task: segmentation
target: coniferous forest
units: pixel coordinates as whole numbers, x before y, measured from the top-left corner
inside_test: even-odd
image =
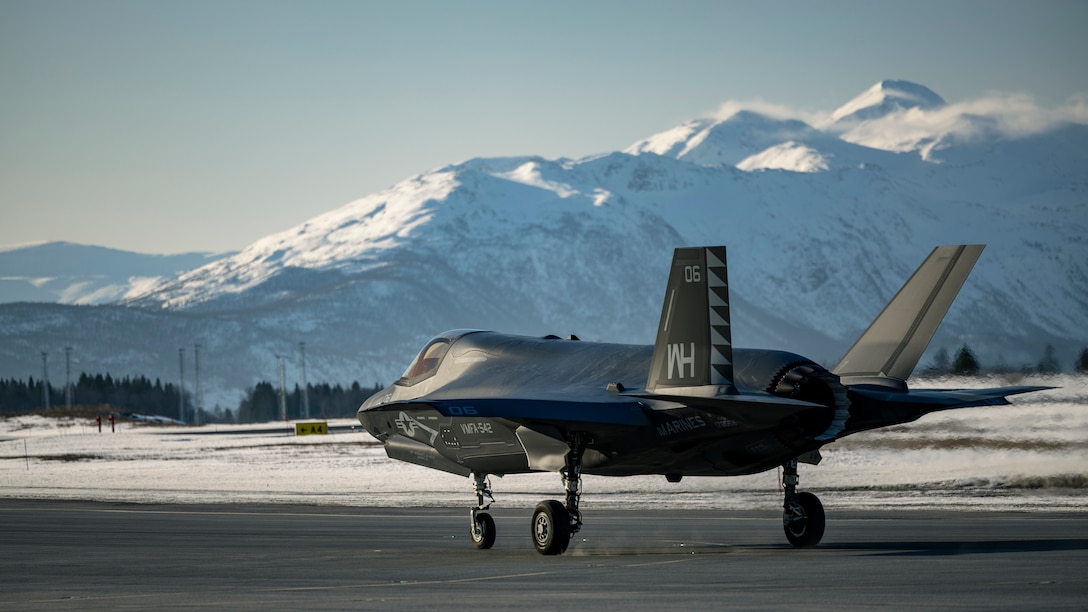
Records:
[[[70,405],[74,408],[84,408],[83,412],[150,415],[186,422],[211,423],[246,423],[278,420],[282,418],[282,407],[286,408],[287,418],[291,420],[303,418],[305,401],[299,385],[284,394],[284,401],[281,405],[279,389],[268,382],[261,382],[247,392],[237,407],[229,408],[202,409],[195,416],[192,394],[186,390],[184,405],[177,385],[149,379],[143,376],[114,378],[109,374],[91,375],[84,373],[72,384]],[[59,412],[70,404],[64,385],[44,384],[32,377],[26,380],[0,379],[0,414],[14,414],[53,410]],[[356,382],[345,388],[340,385],[308,384],[309,418],[350,418],[366,398],[377,391],[377,387],[363,387]]]

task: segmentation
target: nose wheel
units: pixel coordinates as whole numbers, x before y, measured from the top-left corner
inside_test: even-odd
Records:
[[[480,549],[489,549],[494,545],[496,534],[496,529],[494,520],[491,515],[485,512],[474,512],[473,523],[473,527],[470,533],[471,539],[475,548]]]
[[[477,506],[470,511],[470,537],[475,548],[480,549],[489,549],[494,545],[496,534],[495,521],[487,511],[494,500],[486,474],[477,474],[473,474],[475,492],[477,499]],[[486,497],[489,501],[485,504]]]

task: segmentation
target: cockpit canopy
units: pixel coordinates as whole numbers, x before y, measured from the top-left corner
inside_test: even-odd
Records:
[[[438,335],[427,343],[408,367],[396,384],[402,386],[412,386],[434,375],[437,371],[450,346],[458,339],[463,336],[479,330],[462,330],[448,331]]]

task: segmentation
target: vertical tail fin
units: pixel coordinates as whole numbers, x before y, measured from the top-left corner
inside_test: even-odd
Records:
[[[866,383],[905,388],[905,380],[910,376],[982,251],[985,245],[937,246],[841,360],[832,371],[841,377],[844,384]]]
[[[670,392],[697,395],[718,395],[735,392],[733,387],[732,352],[726,259],[726,248],[722,247],[680,248],[675,250],[646,387],[651,392],[668,388]]]

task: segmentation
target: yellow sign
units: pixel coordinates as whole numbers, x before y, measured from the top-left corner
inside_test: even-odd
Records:
[[[303,423],[296,423],[296,436],[316,434],[317,435],[325,435],[328,433],[327,428],[327,423],[323,422],[313,422]]]

